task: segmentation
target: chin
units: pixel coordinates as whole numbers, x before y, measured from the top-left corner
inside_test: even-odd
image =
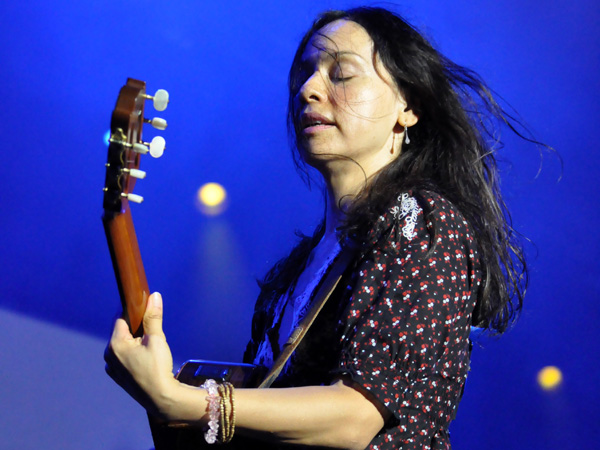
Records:
[[[341,160],[347,160],[348,158],[334,153],[316,152],[306,151],[302,151],[301,155],[305,163],[314,167],[322,165],[332,161]]]

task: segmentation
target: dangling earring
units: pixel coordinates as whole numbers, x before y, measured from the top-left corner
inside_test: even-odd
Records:
[[[408,129],[406,123],[404,126],[405,144],[410,144],[410,139],[408,135]]]

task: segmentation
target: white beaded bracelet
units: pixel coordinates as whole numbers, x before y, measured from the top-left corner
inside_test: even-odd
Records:
[[[214,379],[208,379],[199,387],[206,389],[209,395],[205,398],[208,402],[207,409],[209,416],[208,428],[204,434],[205,439],[208,444],[214,444],[217,440],[218,436],[220,412],[220,396],[218,392],[218,385]]]

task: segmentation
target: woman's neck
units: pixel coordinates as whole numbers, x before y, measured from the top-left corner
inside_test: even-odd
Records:
[[[374,175],[396,158],[401,153],[401,144],[392,152],[383,150],[360,161],[355,161],[351,159],[338,158],[324,159],[313,166],[322,174],[326,187],[326,198],[327,204],[325,237],[334,235],[336,228],[342,224],[345,214],[356,197],[369,183]]]
[[[353,202],[356,196],[365,185],[367,181],[364,172],[356,170],[351,173],[346,173],[336,176],[336,174],[329,174],[329,176],[324,178],[326,186],[326,223],[324,239],[329,236],[335,235],[335,231],[342,223],[345,217],[345,213]]]

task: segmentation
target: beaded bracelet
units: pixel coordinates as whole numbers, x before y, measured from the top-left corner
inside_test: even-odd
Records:
[[[214,444],[217,440],[219,428],[219,424],[220,408],[222,400],[219,394],[219,385],[212,379],[208,379],[199,387],[207,389],[208,395],[205,399],[206,399],[208,403],[207,408],[209,416],[208,428],[204,434],[205,441],[209,444]]]

